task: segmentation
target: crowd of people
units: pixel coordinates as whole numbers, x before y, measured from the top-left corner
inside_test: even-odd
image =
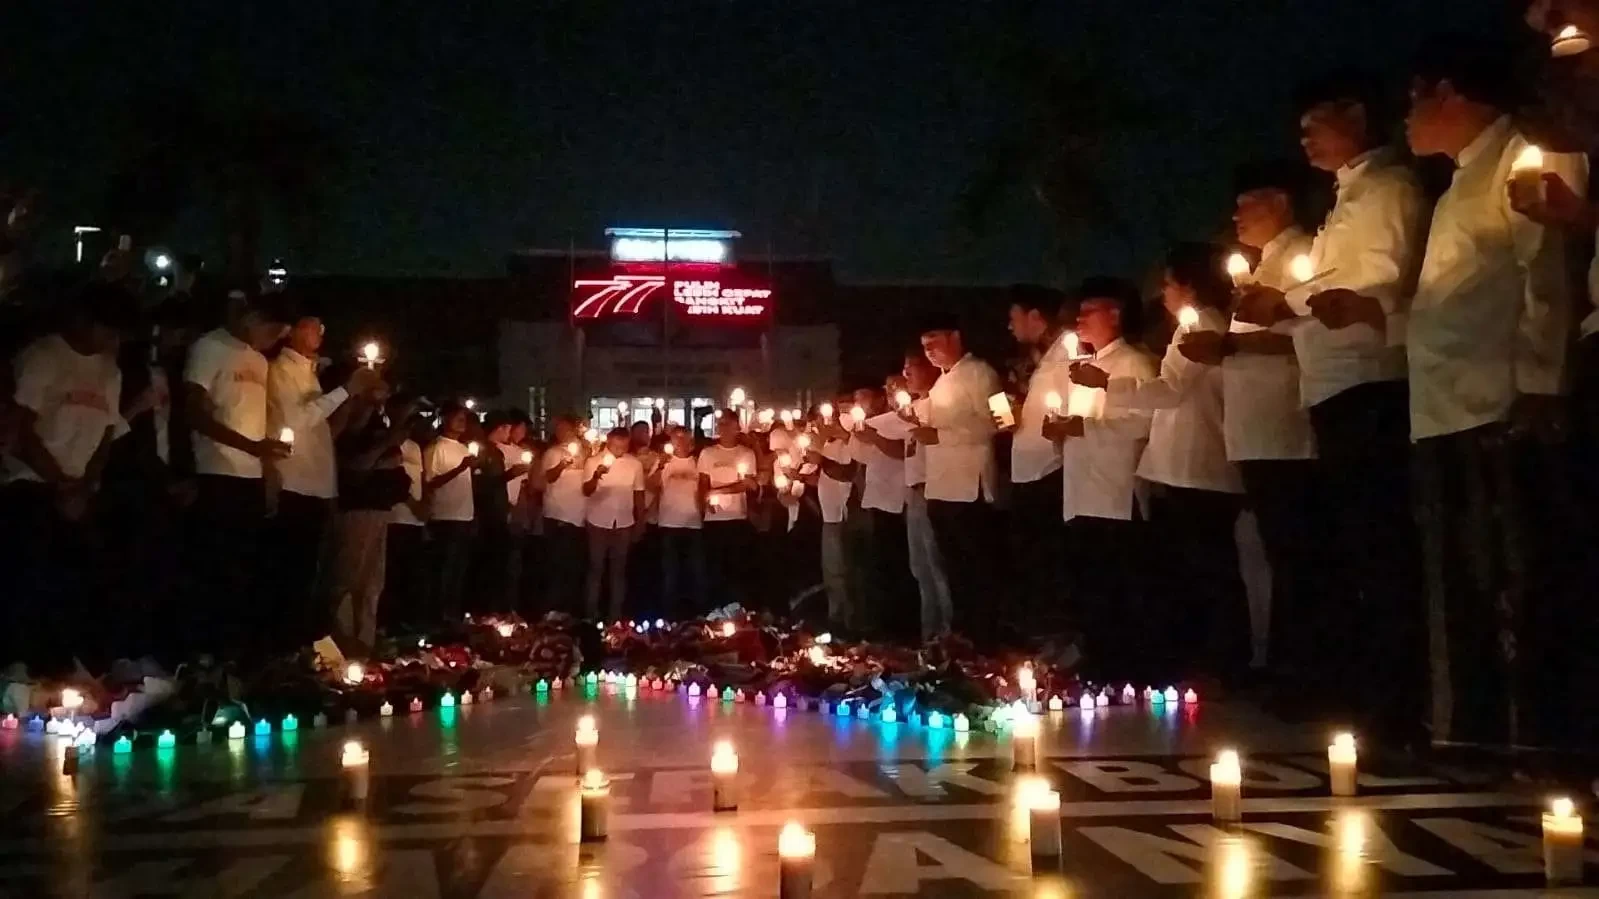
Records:
[[[1389,140],[1382,85],[1348,72],[1308,83],[1296,110],[1305,160],[1240,166],[1231,241],[1174,245],[1161,265],[1157,304],[1124,276],[1091,276],[1069,291],[1015,287],[1008,324],[1026,364],[1005,374],[968,351],[959,320],[930,320],[886,378],[805,409],[762,409],[742,398],[690,428],[653,418],[602,434],[570,415],[536,435],[526,414],[392,393],[376,360],[352,360],[336,387],[319,367],[324,328],[281,293],[235,292],[221,305],[222,326],[200,334],[190,306],[162,304],[151,341],[121,341],[138,324],[125,296],[105,284],[86,290],[63,328],[21,351],[3,444],[7,656],[46,665],[128,651],[285,653],[331,631],[360,644],[475,612],[560,610],[593,620],[675,618],[729,603],[813,621],[839,632],[915,643],[957,633],[985,651],[1025,645],[1100,678],[1252,680],[1264,665],[1279,698],[1353,719],[1394,743],[1593,745],[1592,701],[1591,510],[1599,507],[1599,314],[1582,277],[1598,215],[1586,199],[1592,129],[1589,52],[1543,86],[1563,133],[1524,115],[1509,52],[1457,35],[1429,43],[1412,65],[1404,145]],[[1599,3],[1536,2],[1528,19],[1555,43],[1599,31]],[[1337,196],[1318,229],[1297,221],[1314,170],[1332,178]],[[1428,189],[1421,157],[1452,164],[1442,192]]]

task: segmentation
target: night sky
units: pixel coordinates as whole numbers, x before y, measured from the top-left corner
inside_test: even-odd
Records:
[[[746,251],[833,255],[846,278],[886,281],[1064,281],[1094,268],[1139,272],[1170,238],[1209,235],[1226,219],[1231,165],[1245,157],[1296,152],[1288,99],[1298,78],[1342,63],[1401,67],[1420,35],[1441,27],[1485,27],[1504,18],[1510,0],[1008,0],[1004,2],[765,0],[669,0],[466,3],[371,0],[103,3],[9,0],[0,21],[8,42],[0,92],[0,181],[43,189],[42,220],[61,255],[72,223],[97,217],[111,175],[145,137],[206,106],[252,103],[315,126],[338,155],[321,173],[322,199],[309,236],[273,227],[266,250],[302,272],[496,274],[513,247],[595,245],[607,224],[738,228]],[[1087,146],[1073,155],[1103,183],[1124,229],[1062,227],[1024,176],[993,178],[986,214],[976,218],[962,199],[1006,143],[1027,145],[1062,120]],[[151,241],[211,251],[216,229],[192,211]],[[1076,87],[1051,92],[1033,59],[1049,59]]]

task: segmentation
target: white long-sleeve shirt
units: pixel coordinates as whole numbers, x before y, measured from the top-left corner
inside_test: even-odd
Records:
[[[938,443],[917,448],[927,454],[925,495],[928,500],[959,502],[992,501],[995,497],[995,468],[992,444],[995,428],[987,398],[1001,390],[1000,379],[992,367],[968,353],[941,376],[930,391],[927,416],[923,423],[938,430]]]
[[[332,498],[337,497],[337,476],[332,433],[326,419],[348,398],[343,386],[323,394],[317,375],[317,363],[286,346],[270,364],[268,375],[268,434],[276,438],[284,427],[293,429],[294,439],[291,455],[272,463],[280,478],[283,490],[309,497]]]
[[[1286,292],[1288,304],[1300,317],[1293,333],[1301,375],[1301,398],[1305,406],[1313,406],[1359,384],[1405,378],[1406,368],[1402,339],[1407,301],[1422,257],[1427,212],[1424,194],[1414,172],[1386,149],[1367,153],[1337,172],[1338,201],[1313,241],[1311,254],[1316,275],[1327,274],[1304,289]],[[1347,289],[1380,300],[1389,318],[1386,336],[1363,324],[1333,331],[1309,314],[1308,299],[1316,293],[1335,288]]]
[[[1067,393],[1056,386],[1069,379],[1070,354],[1065,339],[1057,339],[1051,343],[1031,377],[1012,442],[1011,477],[1012,483],[1030,483],[1043,479],[1061,467],[1060,452],[1056,445],[1041,434],[1044,420],[1048,413],[1047,396],[1052,390],[1064,398]]]
[[[1084,412],[1084,436],[1065,440],[1063,447],[1063,519],[1069,522],[1078,516],[1131,521],[1135,505],[1135,474],[1150,433],[1151,415],[1147,411],[1108,407],[1105,391],[1065,385],[1056,388],[1065,394],[1068,389],[1085,394],[1082,400],[1071,399],[1072,412]],[[1119,338],[1096,352],[1090,362],[1108,373],[1112,379],[1149,380],[1157,375],[1154,358]]]
[[[1229,461],[1310,459],[1315,457],[1314,434],[1300,398],[1300,371],[1294,355],[1239,354],[1227,357],[1222,364],[1225,443]],[[1286,291],[1296,282],[1289,270],[1294,257],[1311,252],[1312,239],[1296,227],[1287,228],[1264,246],[1253,278],[1260,284]],[[1234,334],[1262,331],[1262,327],[1233,319],[1230,329]],[[1271,330],[1291,335],[1296,323],[1284,321]]]
[[[1456,433],[1506,418],[1518,394],[1560,394],[1573,311],[1563,237],[1511,210],[1507,185],[1513,162],[1528,143],[1505,116],[1483,131],[1459,156],[1453,182],[1436,206],[1408,330],[1412,437],[1417,440]],[[1586,159],[1574,154],[1545,154],[1545,172],[1554,172],[1579,191],[1587,182]]]

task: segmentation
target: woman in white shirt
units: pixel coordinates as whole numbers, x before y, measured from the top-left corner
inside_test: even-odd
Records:
[[[630,552],[643,530],[645,509],[645,478],[642,463],[629,453],[630,439],[627,428],[616,428],[609,432],[604,453],[590,458],[585,464],[582,491],[587,500],[586,524],[589,550],[585,596],[587,615],[592,619],[599,616],[599,599],[603,583],[608,577],[610,601],[607,618],[612,621],[622,618],[627,592],[627,563]]]
[[[1105,410],[1152,410],[1150,437],[1136,474],[1149,488],[1149,514],[1157,549],[1167,561],[1154,569],[1165,573],[1167,582],[1151,593],[1156,618],[1164,622],[1161,632],[1175,636],[1170,646],[1157,648],[1156,674],[1167,676],[1203,672],[1229,676],[1242,673],[1249,661],[1249,622],[1234,533],[1241,506],[1242,484],[1235,467],[1227,460],[1222,425],[1222,375],[1219,368],[1194,364],[1178,351],[1181,334],[1199,330],[1227,332],[1232,290],[1221,249],[1213,245],[1184,243],[1169,252],[1162,284],[1162,303],[1176,330],[1155,379],[1112,378],[1092,364],[1074,367],[1073,382],[1106,391]]]

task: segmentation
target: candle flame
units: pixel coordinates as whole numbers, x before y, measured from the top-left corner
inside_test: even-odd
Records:
[[[823,419],[829,421],[832,419],[834,412],[834,406],[830,403],[822,403],[818,410]]]
[[[1063,401],[1061,395],[1055,391],[1050,391],[1046,394],[1045,401],[1046,408],[1051,412],[1059,412],[1062,407]]]
[[[895,394],[895,403],[898,408],[904,408],[909,406],[912,402],[912,396],[908,390],[898,390]]]
[[[1185,328],[1190,328],[1198,325],[1200,320],[1199,312],[1193,306],[1185,306],[1180,309],[1177,317],[1179,325]]]
[[[1248,276],[1252,270],[1247,257],[1241,253],[1234,253],[1229,256],[1226,262],[1226,273],[1235,280]]]
[[[580,452],[580,444],[575,441],[568,444],[566,448],[569,455],[574,457]]]
[[[788,489],[790,482],[788,477],[779,471],[774,475],[773,486],[780,491]]]
[[[1550,806],[1552,814],[1558,818],[1570,818],[1575,816],[1575,804],[1569,797],[1560,797],[1553,800]]]
[[[1309,281],[1315,276],[1315,266],[1312,257],[1308,254],[1299,254],[1290,262],[1289,271],[1290,275],[1296,282],[1303,283]]]
[[[586,770],[582,779],[581,785],[584,790],[594,791],[603,788],[606,784],[605,777],[601,769],[595,768],[591,768]]]
[[[532,463],[533,459],[533,453],[529,450],[524,450],[521,454],[520,458],[522,464],[527,465]]]
[[[285,427],[281,429],[279,436],[279,441],[285,444],[293,445],[295,437],[292,428]]]
[[[1512,165],[1512,172],[1518,173],[1533,171],[1541,171],[1544,167],[1544,153],[1538,145],[1529,144],[1518,155]]]
[[[467,445],[467,452],[469,456],[475,457],[479,454],[481,447],[479,443],[474,440]]]
[[[346,682],[350,684],[359,684],[363,682],[365,673],[363,665],[358,662],[351,662],[346,667],[344,677]]]
[[[341,763],[343,767],[356,767],[367,764],[369,760],[369,755],[359,740],[351,740],[344,743],[342,751]]]
[[[1356,748],[1355,736],[1352,733],[1344,732],[1335,735],[1333,746],[1339,750],[1353,752]]]
[[[605,466],[609,467],[615,464],[617,460],[613,453],[607,452],[601,461]]]
[[[375,363],[380,358],[381,348],[377,342],[367,342],[362,349],[362,356],[364,360],[370,363]]]
[[[66,688],[61,691],[61,700],[62,706],[69,710],[74,712],[80,708],[83,701],[81,693],[77,690],[72,688]]]
[[[1221,750],[1217,757],[1216,764],[1221,767],[1232,770],[1236,770],[1240,768],[1240,761],[1238,753],[1231,749]]]
[[[863,423],[866,418],[866,413],[863,407],[857,405],[851,408],[850,416],[856,425]]]
[[[805,829],[799,822],[789,821],[781,830],[778,842],[779,856],[785,859],[808,859],[815,856],[815,834]]]
[[[729,638],[734,635],[736,628],[735,624],[731,621],[724,621],[721,627],[721,633],[724,638]]]
[[[735,407],[743,405],[747,399],[746,391],[740,387],[735,387],[730,394],[730,405]]]
[[[714,773],[723,774],[737,773],[739,761],[738,756],[731,742],[724,740],[715,744],[711,760],[711,768]]]

